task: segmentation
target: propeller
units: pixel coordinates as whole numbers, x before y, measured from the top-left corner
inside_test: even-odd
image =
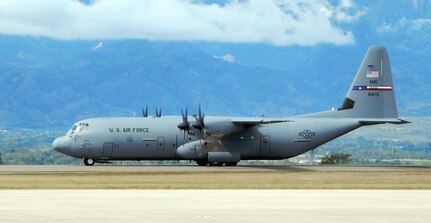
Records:
[[[142,108],[142,113],[143,117],[146,117],[144,118],[148,117],[148,104],[145,109],[145,111],[143,106]]]
[[[157,107],[156,108],[156,117],[161,117],[162,112],[161,107],[159,111]]]
[[[178,128],[184,131],[189,131],[190,127],[190,123],[188,122],[188,118],[187,114],[188,112],[186,108],[185,112],[185,114],[183,110],[181,110],[182,118],[183,122],[177,125]]]
[[[201,107],[199,104],[199,109],[198,116],[194,115],[194,117],[196,120],[196,121],[192,126],[197,129],[201,131],[203,128],[204,130],[205,125],[204,124],[204,120],[205,114],[201,112]]]
[[[181,130],[184,131],[184,135],[183,140],[185,143],[186,134],[186,130],[188,134],[189,133],[190,127],[190,122],[188,120],[188,112],[186,107],[185,114],[183,110],[181,110],[182,120],[183,121],[176,126]]]

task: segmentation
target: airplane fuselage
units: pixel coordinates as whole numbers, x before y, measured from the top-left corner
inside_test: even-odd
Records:
[[[327,111],[286,118],[225,117],[221,116],[205,117],[200,108],[197,115],[189,117],[186,110],[181,116],[169,116],[161,117],[161,110],[156,110],[156,117],[148,117],[148,110],[143,111],[143,117],[113,118],[98,118],[83,120],[75,124],[65,136],[57,138],[53,143],[53,147],[56,151],[78,158],[84,158],[85,165],[92,165],[96,162],[107,162],[111,160],[195,160],[199,165],[216,164],[236,165],[240,160],[284,159],[299,155],[364,125],[371,125],[388,123],[395,124],[405,124],[410,122],[398,118],[398,114],[396,104],[389,58],[385,47],[371,46],[361,64],[340,108]]]
[[[70,142],[70,151],[60,151],[76,158],[89,158],[101,161],[102,160],[190,160],[199,159],[199,157],[178,154],[178,150],[184,145],[201,142],[207,153],[214,154],[226,152],[237,155],[241,160],[260,159],[284,159],[299,155],[339,136],[357,128],[361,125],[356,119],[344,119],[328,118],[324,119],[304,118],[292,118],[285,122],[269,124],[255,125],[248,127],[238,127],[241,131],[232,134],[214,136],[210,133],[204,138],[195,137],[177,128],[177,123],[181,122],[181,116],[167,116],[158,118],[154,117],[148,118],[137,117],[119,118],[98,118],[83,120],[73,126],[82,125],[86,128],[71,130],[62,138]],[[209,124],[231,119],[228,117],[205,117]]]

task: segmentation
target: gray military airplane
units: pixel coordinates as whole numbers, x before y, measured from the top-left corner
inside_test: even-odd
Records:
[[[389,58],[385,47],[371,46],[368,51],[340,108],[322,112],[283,118],[232,117],[216,116],[206,116],[201,111],[200,106],[198,114],[189,117],[186,109],[181,116],[161,116],[161,111],[157,110],[155,117],[148,117],[148,110],[143,110],[143,117],[119,117],[86,119],[75,123],[65,136],[55,139],[52,146],[58,152],[77,158],[82,158],[85,165],[92,166],[95,162],[106,163],[115,160],[194,160],[199,166],[218,165],[235,166],[241,160],[265,160],[286,159],[306,152],[362,126],[388,123],[395,124],[404,124],[409,122],[398,118]]]

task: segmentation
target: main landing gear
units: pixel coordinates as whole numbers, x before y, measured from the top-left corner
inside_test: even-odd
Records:
[[[198,165],[201,166],[208,166],[206,165],[213,166],[224,166],[222,165],[229,166],[237,166],[238,162],[209,162],[206,160],[195,160]]]
[[[196,160],[196,163],[200,166],[207,166],[208,165],[208,161],[206,160]]]
[[[85,158],[84,157],[83,162],[85,165],[86,166],[93,166],[95,164],[95,160],[90,158]]]

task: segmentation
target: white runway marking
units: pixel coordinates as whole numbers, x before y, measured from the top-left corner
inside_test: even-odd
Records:
[[[61,222],[65,223],[74,222],[80,223],[93,222],[154,222],[161,223],[204,222],[208,223],[215,222],[293,222],[297,223],[306,222],[329,222],[333,223],[342,222],[388,222],[393,223],[400,222],[429,223],[431,218],[431,190],[0,190],[0,222],[10,223],[33,222],[49,223],[54,222]]]

